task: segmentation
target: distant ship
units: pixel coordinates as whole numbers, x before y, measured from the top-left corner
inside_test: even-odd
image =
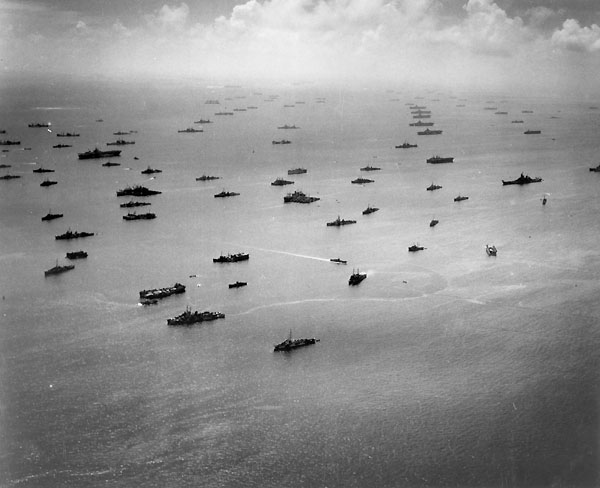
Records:
[[[141,171],[141,174],[149,174],[160,173],[163,171],[159,169],[154,169],[149,166],[146,169]]]
[[[292,339],[292,332],[290,329],[290,335],[286,340],[281,343],[274,346],[274,352],[289,351],[298,348],[316,344],[317,341],[318,343],[320,339],[310,338]]]
[[[331,258],[330,261],[335,263],[338,264],[347,264],[347,260],[343,260],[339,258]]]
[[[379,208],[368,205],[366,209],[362,211],[363,216],[364,215],[367,215],[375,212],[379,210]]]
[[[115,140],[117,141],[107,143],[107,145],[130,145],[135,144],[135,141],[129,141],[121,139]]]
[[[305,194],[301,191],[295,191],[292,193],[288,193],[284,198],[284,203],[301,203],[306,204],[314,202],[320,200],[320,198],[316,197],[309,196]]]
[[[351,181],[351,183],[356,184],[362,184],[371,183],[375,181],[370,179],[364,178],[360,178],[360,177],[356,179]]]
[[[72,145],[66,144],[58,144],[51,146],[54,148],[65,148],[72,147]]]
[[[203,129],[198,129],[191,127],[188,128],[176,131],[179,133],[198,133],[203,132]]]
[[[0,169],[3,169],[12,167],[12,165],[11,164],[7,164],[4,163],[0,164]],[[34,171],[35,173],[35,170]]]
[[[56,241],[57,240],[66,240],[78,238],[82,238],[92,236],[94,235],[94,233],[86,232],[78,232],[76,231],[74,232],[69,229],[63,234],[55,236]]]
[[[328,222],[327,222],[326,226],[341,226],[345,225],[354,224],[356,223],[356,220],[346,220],[342,219],[341,220],[339,216],[334,221]]]
[[[433,227],[439,223],[439,220],[435,219],[432,219],[430,222],[430,227]]]
[[[382,169],[379,167],[375,167],[370,165],[366,165],[368,166],[362,167],[359,169],[362,171],[378,171]]]
[[[429,191],[433,191],[439,189],[443,188],[441,187],[443,186],[439,185],[433,183],[425,190]]]
[[[47,122],[49,123],[30,123],[29,122],[28,127],[33,128],[47,128],[51,126],[51,123]]]
[[[431,118],[431,115],[429,114],[415,114],[417,115],[413,115],[413,119],[420,119]]]
[[[440,157],[439,155],[435,155],[435,156],[429,158],[425,161],[429,164],[437,164],[448,163],[452,163],[454,159],[453,157]]]
[[[55,181],[54,181],[47,179],[45,179],[41,184],[40,182],[40,186],[44,187],[49,186],[55,185],[59,182]]]
[[[7,180],[21,178],[21,176],[19,175],[5,174],[7,175],[0,176],[0,179],[3,180]]]
[[[45,276],[54,275],[54,274],[58,274],[74,269],[75,265],[66,265],[60,266],[57,261],[56,266],[47,270],[44,272]]]
[[[141,214],[138,214],[134,212],[132,213],[128,213],[127,215],[123,216],[123,219],[128,221],[137,220],[147,220],[154,219],[156,218],[156,214],[150,212]]]
[[[0,145],[6,145],[4,146],[11,145],[20,145],[21,143],[20,141],[2,140],[0,140]]]
[[[527,130],[523,132],[527,135],[534,134],[541,134],[541,130]]]
[[[414,127],[421,127],[428,126],[432,126],[435,124],[432,122],[427,122],[420,121],[413,123],[409,123],[409,126]]]
[[[294,125],[289,125],[285,124],[285,125],[277,127],[279,129],[298,129],[301,128]]]
[[[237,288],[247,286],[247,282],[236,281],[235,283],[231,283],[227,286],[231,289],[232,288]]]
[[[78,159],[93,159],[107,157],[115,157],[120,156],[122,150],[112,150],[102,151],[97,148],[93,150],[84,152],[85,153],[78,153]]]
[[[73,133],[67,132],[65,133],[56,133],[57,137],[78,137],[81,135],[78,133]]]
[[[283,145],[287,144],[291,144],[291,142],[292,141],[283,139],[278,141],[273,139],[272,144],[276,145],[280,145],[283,144]]]
[[[167,287],[156,289],[149,289],[140,291],[139,294],[140,299],[161,299],[170,296],[174,294],[180,294],[185,292],[186,286],[179,283],[175,283],[172,287]]]
[[[431,110],[424,110],[419,109],[411,111],[411,114],[421,115],[426,114],[431,114]]]
[[[531,110],[522,110],[522,113],[533,113],[533,111]]]
[[[498,115],[504,115],[509,113],[505,111],[504,111],[496,111],[495,114]]]
[[[455,202],[459,202],[465,200],[466,200],[470,197],[466,196],[463,196],[459,195],[453,199]]]
[[[442,134],[442,130],[434,130],[427,129],[424,131],[420,131],[416,133],[419,135],[437,135]]]
[[[201,312],[196,311],[192,312],[188,306],[185,311],[181,314],[173,318],[167,320],[167,325],[174,326],[185,326],[206,321],[212,321],[218,319],[225,318],[225,315],[223,313],[215,312],[211,312],[207,311]]]
[[[235,114],[233,112],[229,112],[221,111],[222,112],[217,112],[213,115],[220,116],[231,116]]]
[[[142,206],[147,206],[152,204],[149,202],[133,201],[133,200],[126,203],[120,204],[120,207],[123,208],[128,208]]]
[[[108,161],[102,164],[103,167],[120,166],[120,163],[112,162],[110,161]]]
[[[517,179],[513,180],[505,181],[507,180],[502,180],[503,185],[522,185],[531,183],[535,183],[543,181],[542,178],[536,177],[532,178],[529,176],[522,173],[521,174]]]
[[[117,135],[119,136],[124,135],[128,135],[131,133],[128,131],[116,131],[118,132],[114,132],[113,135]]]
[[[222,255],[217,258],[213,258],[213,263],[228,263],[244,261],[249,260],[249,253],[237,253],[233,254]]]
[[[194,121],[195,124],[206,124],[211,123],[213,122],[209,119],[201,119],[197,121]]]
[[[283,186],[291,184],[295,184],[294,183],[293,181],[282,179],[284,178],[276,178],[272,183],[271,181],[271,185],[276,186]]]
[[[589,171],[594,172],[600,172],[600,163],[598,166],[591,168],[589,168]]]
[[[68,252],[66,254],[66,258],[71,260],[76,259],[81,259],[86,258],[88,257],[88,253],[82,250],[78,251]]]
[[[53,169],[49,169],[41,167],[40,168],[34,169],[33,172],[36,173],[44,173],[55,172],[55,170]]]
[[[219,100],[215,99],[209,99],[205,101],[205,104],[218,104],[220,103]]]
[[[492,246],[486,245],[486,252],[488,255],[489,256],[496,256],[497,254],[497,249],[493,244]]]
[[[367,278],[367,274],[365,273],[360,273],[358,269],[355,272],[353,269],[353,272],[350,277],[348,283],[352,286],[360,284],[363,280]]]
[[[524,123],[524,121],[522,120],[512,120],[511,123]]]
[[[240,193],[227,191],[223,190],[223,191],[219,193],[214,195],[215,198],[220,198],[236,196],[240,195]]]
[[[409,252],[415,252],[420,251],[425,249],[425,247],[416,245],[417,244],[414,244],[408,247],[408,249]]]
[[[395,148],[400,148],[404,149],[409,148],[414,148],[419,146],[416,144],[411,144],[407,142],[404,142],[404,143],[400,145],[396,145]]]
[[[63,217],[63,214],[57,214],[59,213],[54,214],[50,212],[49,213],[42,217],[41,220],[44,221],[48,221]]]
[[[303,174],[307,173],[307,169],[303,168],[297,168],[289,170],[287,172],[288,175]]]
[[[162,194],[160,191],[152,190],[140,185],[133,186],[135,187],[128,186],[123,189],[116,192],[117,196],[138,196],[136,197],[145,196],[149,196],[158,194]]]
[[[220,179],[220,177],[216,176],[203,175],[200,177],[196,178],[196,181],[208,181]]]

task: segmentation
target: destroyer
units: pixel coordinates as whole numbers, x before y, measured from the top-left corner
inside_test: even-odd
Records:
[[[291,144],[291,142],[292,141],[283,139],[278,141],[277,140],[273,140],[272,143],[274,145],[282,145]]]
[[[541,130],[527,130],[523,132],[527,135],[536,134],[541,134]]]
[[[106,157],[117,157],[121,155],[121,150],[111,150],[103,151],[97,148],[93,150],[84,152],[85,153],[78,153],[78,159],[94,159]]]
[[[175,283],[172,287],[168,287],[156,289],[143,290],[139,292],[140,299],[159,299],[164,298],[170,296],[174,294],[179,294],[184,293],[186,289],[185,285],[179,283]]]
[[[174,326],[182,326],[191,325],[202,322],[225,318],[225,316],[223,313],[215,312],[211,312],[207,311],[201,312],[196,311],[192,312],[190,308],[186,306],[186,310],[181,314],[173,318],[167,320],[167,325]]]
[[[274,352],[285,351],[289,351],[298,348],[316,344],[316,342],[319,342],[319,339],[314,338],[310,338],[292,339],[292,332],[290,329],[290,335],[286,340],[281,343],[274,346]]]

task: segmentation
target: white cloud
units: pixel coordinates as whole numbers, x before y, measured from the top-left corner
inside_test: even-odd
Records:
[[[596,52],[600,50],[600,27],[594,23],[591,27],[581,27],[578,21],[573,19],[567,19],[560,30],[555,31],[552,37],[552,41],[557,45],[571,50],[580,51]]]

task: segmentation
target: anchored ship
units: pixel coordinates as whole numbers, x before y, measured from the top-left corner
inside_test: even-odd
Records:
[[[292,331],[290,330],[289,336],[286,340],[281,343],[274,346],[274,352],[283,351],[290,351],[290,350],[315,344],[320,339],[310,338],[292,339]]]

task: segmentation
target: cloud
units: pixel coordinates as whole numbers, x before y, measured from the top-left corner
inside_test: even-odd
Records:
[[[171,7],[168,5],[164,5],[154,13],[146,17],[147,23],[152,27],[157,28],[162,30],[183,29],[186,25],[189,16],[190,10],[186,3],[182,3],[177,7]]]
[[[580,51],[595,52],[600,50],[600,27],[594,23],[591,27],[581,27],[578,21],[573,19],[567,19],[563,24],[561,29],[554,32],[552,36],[552,42],[557,45],[573,51]]]

